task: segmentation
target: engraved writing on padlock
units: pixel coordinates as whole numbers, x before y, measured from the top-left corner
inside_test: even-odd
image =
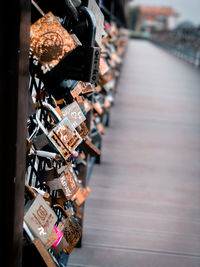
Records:
[[[52,142],[56,147],[57,145],[62,152],[63,153],[65,153],[66,147],[71,153],[81,142],[81,138],[80,136],[66,117],[49,133],[48,137],[49,136]]]
[[[45,244],[47,243],[49,235],[50,235],[54,225],[57,221],[57,217],[53,210],[50,208],[43,198],[39,195],[38,195],[24,217],[24,220],[31,229],[36,236],[41,239],[41,241]]]
[[[75,173],[72,167],[71,168],[71,164],[70,164],[67,166],[62,167],[58,170],[59,178],[57,178],[47,182],[51,190],[57,190],[62,189],[66,199],[71,199],[72,196],[78,191],[79,187],[78,183],[77,182],[77,178]]]
[[[80,224],[75,220],[73,216],[69,216],[63,208],[59,205],[54,205],[54,207],[59,207],[60,211],[61,209],[66,218],[64,218],[58,226],[58,229],[63,232],[64,238],[65,238],[67,242],[67,246],[65,247],[63,251],[68,254],[70,254],[80,239],[82,234],[82,230]]]
[[[36,113],[36,119],[38,123],[39,126],[47,136],[51,142],[62,156],[65,160],[67,160],[73,150],[82,142],[82,138],[81,137],[67,118],[62,119],[52,106],[47,103],[43,102],[43,107],[47,109],[51,113],[57,121],[58,122],[56,126],[49,132],[46,130],[40,121]]]
[[[82,234],[82,230],[81,227],[78,222],[74,220],[72,216],[64,220],[64,227],[63,232],[64,236],[69,244],[64,250],[65,253],[70,254],[80,239]]]
[[[41,78],[47,87],[54,87],[61,83],[65,79],[70,79],[88,82],[97,83],[99,78],[99,69],[100,51],[101,51],[100,47],[95,46],[96,22],[94,14],[85,6],[81,6],[79,9],[80,17],[86,21],[88,25],[86,35],[88,36],[87,41],[84,45],[79,45],[72,51],[66,56],[64,60],[61,60],[59,64],[49,72],[48,71],[45,75],[41,75]]]
[[[36,60],[42,65],[42,70],[44,74],[49,71],[57,65],[60,61],[63,58],[70,52],[76,48],[77,44],[67,31],[63,28],[57,18],[50,12],[45,15],[45,16],[41,18],[31,26],[30,33],[30,50]]]
[[[68,105],[62,109],[62,113],[64,117],[67,117],[69,121],[70,121],[74,128],[78,127],[82,122],[86,120],[86,118],[80,108],[76,101],[74,101],[74,102],[69,105]]]
[[[70,198],[78,191],[79,187],[79,186],[77,182],[77,177],[71,165],[71,163],[69,166],[65,168],[61,168],[58,172],[61,174],[60,179],[63,191],[66,197],[66,198]]]

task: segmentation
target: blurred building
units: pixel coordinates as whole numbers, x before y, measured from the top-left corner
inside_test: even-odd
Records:
[[[174,11],[171,7],[155,6],[139,6],[140,10],[136,28],[139,31],[147,31],[151,32],[155,30],[167,30],[172,28],[176,26],[176,20],[179,16],[179,14]]]

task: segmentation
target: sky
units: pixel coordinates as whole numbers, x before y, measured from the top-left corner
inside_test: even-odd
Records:
[[[180,14],[180,19],[179,17],[178,22],[186,21],[190,21],[196,25],[200,25],[200,0],[134,0],[133,2],[134,4],[149,5],[169,6],[173,7],[176,12]]]

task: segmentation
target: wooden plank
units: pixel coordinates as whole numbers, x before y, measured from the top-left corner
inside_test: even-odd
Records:
[[[199,88],[200,80],[199,70],[147,42],[143,41],[130,41],[121,76],[115,105],[112,111],[110,127],[103,140],[102,151],[102,162],[100,166],[95,166],[90,185],[92,190],[90,197],[86,202],[83,238],[83,248],[73,252],[69,259],[69,266],[158,266],[177,267],[200,266],[200,163],[200,92]]]

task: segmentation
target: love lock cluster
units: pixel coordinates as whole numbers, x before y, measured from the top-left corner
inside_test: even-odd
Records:
[[[116,87],[123,56],[127,42],[127,32],[122,28],[118,27],[116,23],[109,23],[104,20],[104,16],[96,2],[92,0],[86,1],[64,1],[53,6],[46,1],[32,1],[32,23],[30,31],[30,57],[29,116],[27,122],[27,155],[25,187],[24,225],[24,263],[31,253],[34,245],[43,262],[48,266],[63,266],[63,261],[67,262],[67,257],[76,246],[80,246],[81,242],[84,207],[84,203],[91,191],[88,185],[93,162],[100,163],[102,137],[105,133],[105,128],[109,123],[110,110],[114,102]]]

